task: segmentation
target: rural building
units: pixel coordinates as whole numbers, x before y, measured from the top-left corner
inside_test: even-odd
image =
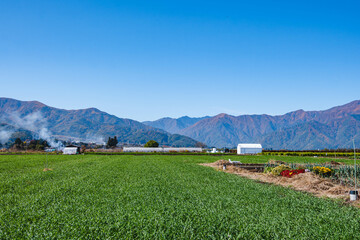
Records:
[[[189,148],[183,147],[178,147],[180,148],[172,147],[166,148],[158,147],[154,148],[148,147],[124,147],[123,150],[123,152],[202,152],[202,148],[195,148],[187,147]]]
[[[63,150],[63,154],[70,155],[76,154],[80,154],[80,147],[73,145],[68,145],[70,146],[66,146]]]
[[[211,153],[217,153],[218,152],[216,148],[212,148]]]
[[[260,144],[238,144],[237,149],[237,154],[254,154],[261,153],[262,151],[262,145]]]

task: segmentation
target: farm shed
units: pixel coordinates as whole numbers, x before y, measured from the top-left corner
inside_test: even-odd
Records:
[[[63,154],[69,155],[80,154],[80,147],[72,145],[68,145],[70,146],[66,146],[63,150]]]
[[[261,153],[262,151],[262,145],[260,144],[238,144],[237,149],[237,154],[254,154]]]

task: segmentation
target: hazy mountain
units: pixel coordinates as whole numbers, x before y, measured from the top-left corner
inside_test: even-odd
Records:
[[[39,131],[43,132],[49,130],[51,134],[64,136],[75,137],[85,139],[89,139],[113,136],[117,135],[119,142],[138,143],[143,144],[152,139],[158,141],[161,145],[178,146],[194,146],[198,142],[188,137],[175,134],[170,134],[164,131],[141,123],[130,119],[119,118],[94,108],[75,110],[67,110],[50,107],[36,101],[19,101],[14,99],[4,98],[0,98],[0,122],[5,123],[33,131]]]
[[[352,148],[352,139],[355,139],[359,144],[360,136],[360,115],[356,115],[348,114],[350,115],[339,118],[329,119],[322,123],[319,121],[311,121],[300,124],[276,131],[268,135],[261,139],[265,146],[267,146],[278,149],[311,149],[334,148]]]
[[[187,116],[182,116],[184,117],[176,118],[169,118],[169,117],[158,119],[160,120],[152,121],[147,121],[143,122],[144,124],[157,128],[162,129],[170,133],[178,133],[182,130],[196,123],[201,120],[206,119],[211,117],[208,116],[196,118],[192,118]]]
[[[139,143],[144,143],[152,138],[163,145],[178,146],[194,146],[198,141],[203,142],[209,146],[224,147],[232,147],[242,142],[261,142],[265,148],[282,149],[306,149],[339,148],[349,148],[353,137],[360,143],[360,101],[354,101],[348,104],[321,111],[308,111],[300,110],[277,116],[265,115],[247,115],[233,116],[225,114],[220,114],[213,117],[191,118],[186,116],[178,119],[165,118],[144,124],[130,119],[119,118],[94,108],[78,110],[66,110],[49,107],[37,101],[28,102],[5,98],[0,98],[0,123],[4,123],[0,127],[0,139],[9,135],[8,129],[12,128],[25,130],[21,134],[30,134],[34,132],[38,134],[47,134],[47,128],[52,134],[87,139],[97,139],[101,137],[118,136],[120,142]]]
[[[36,133],[33,132],[25,129],[19,128],[9,124],[4,123],[0,123],[0,144],[3,144],[7,142],[8,141],[13,142],[16,138],[20,138],[24,140],[31,139],[35,136],[36,136]]]
[[[248,115],[234,116],[223,114],[198,120],[192,125],[176,131],[177,133],[185,135],[197,140],[203,142],[209,146],[226,147],[235,147],[238,143],[253,142],[261,142],[265,148],[284,149],[301,149],[336,148],[346,148],[351,147],[351,139],[355,137],[360,142],[360,101],[353,101],[351,103],[322,111],[308,111],[300,110],[277,116],[265,115]],[[168,130],[169,124],[164,124],[157,127]],[[157,124],[162,123],[159,119]]]

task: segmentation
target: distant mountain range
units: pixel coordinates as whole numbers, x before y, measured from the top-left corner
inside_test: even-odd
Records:
[[[224,113],[211,117],[207,116],[196,118],[192,118],[187,116],[179,118],[164,118],[154,121],[140,122],[129,119],[119,118],[94,108],[74,110],[57,109],[36,101],[22,101],[6,98],[0,98],[0,143],[6,138],[17,136],[27,137],[32,134],[40,136],[54,135],[60,138],[76,138],[91,141],[103,140],[110,136],[117,136],[120,142],[134,144],[143,144],[152,139],[163,145],[174,146],[196,146],[202,142],[211,147],[234,147],[239,143],[261,143],[264,148],[281,149],[294,149],[298,150],[332,148],[352,148],[351,142],[353,138],[360,144],[360,101],[354,101],[345,105],[322,111],[306,111],[300,110],[277,116],[265,115],[248,115],[232,116]]]
[[[0,135],[0,139],[10,132],[13,133],[16,129],[27,130],[32,132],[36,132],[40,135],[47,135],[51,134],[63,137],[74,137],[82,139],[95,140],[101,138],[105,139],[110,136],[117,136],[120,143],[143,144],[150,140],[154,140],[158,142],[162,145],[175,146],[194,146],[200,144],[189,137],[176,134],[171,134],[163,130],[146,125],[137,121],[117,117],[101,111],[95,108],[76,110],[67,110],[54,108],[36,101],[23,101],[7,98],[0,98]]]
[[[167,118],[162,118],[158,120],[154,121],[147,121],[143,122],[144,124],[157,128],[162,129],[170,133],[177,133],[184,129],[193,125],[199,121],[204,119],[211,118],[208,116],[196,118],[191,118],[187,116],[186,116],[175,119],[176,118],[165,117]]]
[[[150,121],[143,123],[151,126],[155,126],[169,132],[185,135],[199,141],[203,142],[209,146],[224,147],[233,147],[240,143],[249,143],[258,142],[262,144],[264,148],[283,149],[296,149],[300,150],[311,149],[336,148],[350,148],[352,139],[355,138],[359,143],[360,139],[360,101],[354,101],[345,105],[336,107],[323,111],[308,111],[300,110],[277,116],[265,115],[247,115],[233,116],[225,114],[220,114],[213,117],[195,118],[183,117],[178,119],[164,118],[152,122]]]

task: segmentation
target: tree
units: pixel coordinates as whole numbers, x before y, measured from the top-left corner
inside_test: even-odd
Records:
[[[37,141],[38,140],[31,140],[27,148],[29,150],[35,150],[36,149]]]
[[[46,149],[45,148],[45,146],[41,144],[37,144],[35,149],[39,151],[42,150]]]
[[[151,140],[147,142],[144,146],[145,147],[158,147],[159,145],[159,143],[153,140]]]
[[[118,143],[117,137],[115,135],[114,138],[109,137],[108,140],[107,144],[107,148],[112,148],[116,147],[116,146]]]
[[[27,150],[36,150],[38,151],[43,150],[47,147],[51,147],[50,146],[46,140],[40,139],[38,140],[31,140],[28,145],[27,148]]]
[[[14,144],[13,143],[13,148],[17,149],[18,150],[23,150],[24,148],[24,144],[20,138],[16,138]]]
[[[87,146],[83,145],[81,147],[81,153],[85,153],[86,149],[86,147]]]
[[[16,138],[14,144],[17,145],[21,145],[23,143],[21,139],[20,138]]]

